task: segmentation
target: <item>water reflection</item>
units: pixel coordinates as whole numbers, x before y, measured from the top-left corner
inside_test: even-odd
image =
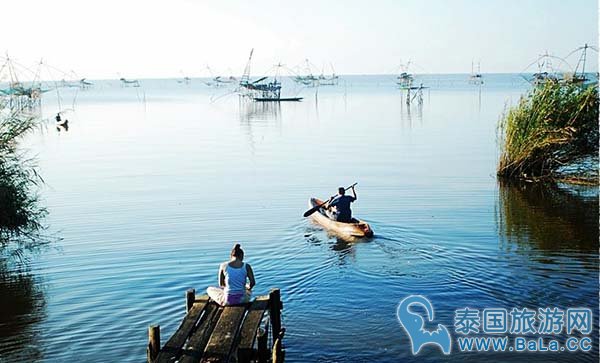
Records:
[[[356,261],[356,249],[359,244],[369,242],[373,240],[372,238],[343,238],[327,232],[317,227],[313,227],[311,226],[305,230],[304,236],[307,243],[316,246],[325,246],[328,250],[332,251],[336,259],[336,265],[343,266]]]
[[[5,358],[14,361],[32,361],[42,358],[41,348],[38,341],[39,337],[36,330],[37,325],[45,316],[45,297],[38,280],[27,272],[9,272],[6,263],[2,262],[0,266],[0,291],[2,291],[2,299],[0,299],[0,358]]]
[[[63,121],[65,122],[58,123],[56,124],[56,128],[57,132],[62,132],[60,131],[68,132],[69,128],[69,125],[68,120]]]
[[[243,131],[247,136],[251,154],[254,155],[256,151],[256,145],[264,139],[264,133],[262,136],[260,129],[273,123],[278,126],[280,126],[281,114],[281,104],[278,102],[259,102],[249,101],[240,97],[239,105],[240,119],[240,123]]]
[[[453,310],[477,302],[480,306],[517,307],[543,304],[597,306],[597,265],[583,264],[581,256],[558,259],[543,249],[524,254],[517,247],[532,249],[548,241],[533,241],[526,230],[521,245],[501,234],[507,250],[498,250],[498,225],[493,211],[514,215],[522,208],[536,208],[539,196],[530,201],[520,189],[502,190],[502,203],[494,180],[487,176],[496,159],[493,144],[495,124],[513,90],[489,92],[495,86],[486,84],[480,119],[473,118],[476,91],[432,91],[431,105],[425,97],[423,126],[414,120],[412,133],[402,127],[400,107],[407,108],[396,89],[376,88],[371,81],[347,89],[320,89],[318,102],[309,94],[303,102],[290,104],[240,104],[233,97],[216,104],[197,102],[210,92],[191,89],[172,102],[150,103],[147,116],[124,90],[91,89],[73,121],[79,136],[60,143],[50,142],[65,134],[48,133],[35,149],[44,165],[44,177],[53,188],[44,191],[44,199],[51,208],[50,224],[66,229],[63,254],[43,254],[31,269],[49,283],[42,286],[47,303],[36,313],[48,316],[31,328],[40,331],[40,339],[28,337],[14,350],[4,338],[1,349],[14,351],[40,342],[44,361],[94,361],[105,351],[127,363],[144,359],[145,328],[152,322],[164,324],[163,336],[172,336],[181,318],[181,292],[190,287],[202,288],[214,283],[214,268],[233,239],[246,244],[262,290],[280,286],[286,300],[285,323],[292,328],[287,343],[289,362],[334,361],[417,361],[405,347],[409,342],[394,318],[401,297],[417,292],[434,300],[443,323],[451,326]],[[349,243],[327,236],[326,232],[300,218],[306,198],[331,185],[332,180],[354,178],[365,185],[370,194],[360,206],[360,215],[368,217],[378,235],[371,241]],[[111,138],[104,120],[121,114],[132,122],[120,122],[120,138]],[[535,219],[518,221],[514,217],[508,225],[518,230],[534,228]],[[542,355],[534,360],[575,360],[580,357]],[[160,86],[147,91],[155,99],[169,99]],[[597,251],[576,252],[571,255],[589,255],[589,261],[597,261]],[[463,361],[472,356],[454,354],[446,360]],[[175,120],[174,127],[164,128],[164,117]],[[345,162],[348,156],[338,150],[351,150],[352,162]],[[410,110],[413,121],[418,113],[415,103]],[[553,211],[521,211],[545,215]],[[513,354],[490,361],[514,359]],[[358,335],[362,342],[346,344]],[[539,228],[552,228],[541,219]],[[328,140],[315,148],[315,140]],[[553,257],[553,264],[539,262]],[[439,353],[425,359],[440,359]]]
[[[598,259],[597,252],[599,235],[598,230],[598,189],[593,187],[550,185],[534,183],[512,183],[500,182],[498,200],[496,208],[496,218],[499,235],[500,249],[504,251],[507,265],[512,275],[520,278],[501,281],[504,273],[496,274],[498,283],[495,290],[506,289],[506,295],[502,300],[513,299],[513,304],[541,306],[551,301],[560,306],[578,305],[592,307],[594,316],[598,313],[596,307],[598,290],[597,283]],[[593,347],[592,352],[570,358],[566,356],[557,357],[552,361],[593,361],[597,361],[597,347]],[[597,341],[598,322],[594,322],[592,339]],[[564,342],[566,335],[562,334],[557,336],[560,341]]]
[[[256,102],[250,101],[240,98],[239,108],[240,112],[240,117],[241,121],[259,121],[280,120],[281,116],[281,102]]]
[[[477,94],[476,107],[478,115],[482,114],[481,113],[481,106],[482,88],[482,84],[479,84],[476,90]]]
[[[598,195],[597,188],[580,186],[567,187],[555,185],[545,185],[533,183],[511,183],[501,182],[499,186],[499,200],[496,213],[501,242],[507,248],[527,249],[534,248],[545,251],[573,250],[589,252],[597,252],[599,235],[598,230]]]
[[[418,103],[407,105],[403,102],[401,102],[400,105],[401,110],[400,114],[400,118],[404,126],[411,128],[413,119],[414,117],[422,125],[423,117],[423,103]]]

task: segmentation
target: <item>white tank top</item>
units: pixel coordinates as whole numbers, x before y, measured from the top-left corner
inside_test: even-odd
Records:
[[[239,268],[230,267],[229,263],[225,263],[224,273],[225,277],[225,286],[224,293],[244,293],[246,284],[247,275],[247,271],[246,264],[242,262],[242,266]]]

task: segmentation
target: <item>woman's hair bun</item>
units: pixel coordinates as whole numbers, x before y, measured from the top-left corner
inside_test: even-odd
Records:
[[[233,256],[240,259],[243,259],[244,253],[245,252],[241,249],[241,245],[238,243],[236,244],[235,244],[231,252],[231,256]]]

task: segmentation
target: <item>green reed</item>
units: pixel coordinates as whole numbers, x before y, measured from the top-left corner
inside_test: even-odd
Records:
[[[39,123],[35,118],[26,116],[20,113],[7,112],[0,107],[0,248],[6,247],[13,241],[11,252],[21,256],[24,250],[29,250],[47,242],[40,234],[44,227],[40,222],[46,213],[45,209],[40,207],[37,192],[38,187],[43,181],[36,171],[35,160],[27,157],[26,153],[18,149],[18,142],[28,133],[35,129]]]
[[[522,98],[517,106],[509,109],[502,117],[499,124],[499,136],[501,155],[497,170],[499,176],[514,179],[566,179],[563,171],[568,169],[577,171],[569,173],[569,179],[578,180],[589,180],[597,176],[597,162],[589,162],[598,160],[598,138],[599,134],[598,121],[598,86],[594,85],[586,87],[570,84],[548,81],[543,85],[535,88]]]

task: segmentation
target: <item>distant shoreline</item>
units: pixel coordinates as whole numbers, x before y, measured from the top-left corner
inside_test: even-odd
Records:
[[[381,74],[338,74],[339,78],[350,77],[395,77],[399,74],[391,73],[383,73]],[[177,80],[183,78],[180,76],[152,77],[141,77],[129,76],[128,79],[133,79],[141,81]],[[426,76],[428,77],[433,76],[463,76],[467,77],[471,75],[471,73],[412,73],[415,77]],[[525,76],[533,76],[533,72],[522,73],[518,72],[492,72],[488,73],[482,72],[482,76],[504,76],[508,75]],[[104,81],[119,81],[119,78],[87,78],[85,79],[91,82]],[[205,77],[187,76],[192,80],[210,80],[214,77]],[[63,79],[51,79],[49,80],[44,80],[44,82],[59,82]],[[585,72],[589,75],[595,75],[599,72]],[[294,76],[292,75],[279,76],[282,78],[289,78]],[[28,78],[27,80],[23,80],[23,82],[32,82]],[[264,74],[264,76],[275,76],[270,74]],[[556,73],[563,75],[568,73]],[[0,82],[1,85],[7,82]]]

